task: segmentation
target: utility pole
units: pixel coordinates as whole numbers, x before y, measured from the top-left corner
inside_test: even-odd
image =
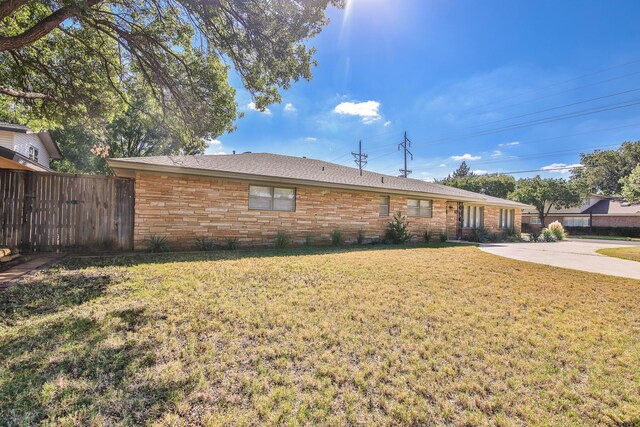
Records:
[[[407,134],[405,130],[404,134],[404,138],[403,142],[398,145],[398,150],[403,149],[404,151],[404,169],[400,169],[399,172],[400,171],[403,177],[407,178],[408,174],[412,173],[412,170],[408,170],[407,167],[407,154],[409,154],[411,158],[412,161],[413,159],[413,154],[409,151],[408,147],[412,146],[411,145],[411,141],[407,138]]]
[[[362,176],[362,169],[368,162],[368,154],[363,154],[362,151],[362,142],[360,139],[359,144],[359,152],[354,152],[350,153],[354,156],[354,160],[357,165],[358,165],[360,173],[360,176]]]

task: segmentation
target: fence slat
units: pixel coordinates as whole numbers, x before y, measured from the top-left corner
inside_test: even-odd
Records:
[[[74,250],[131,250],[133,246],[134,181],[126,178],[20,171],[0,170],[0,246],[5,246],[25,252]]]

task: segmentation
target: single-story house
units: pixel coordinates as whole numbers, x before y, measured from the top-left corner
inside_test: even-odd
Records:
[[[26,170],[30,170],[42,172],[49,172],[50,159],[61,159],[62,155],[57,143],[53,140],[47,131],[34,131],[28,127],[20,125],[7,123],[0,123],[0,169]]]
[[[552,208],[547,215],[543,225],[536,210],[524,208],[522,212],[522,222],[525,228],[541,228],[557,220],[565,227],[578,230],[598,227],[615,228],[640,227],[640,203],[629,203],[618,197],[593,194],[584,199],[582,204],[575,207],[558,209]]]
[[[108,164],[117,176],[135,178],[134,250],[144,249],[150,235],[165,236],[174,248],[192,248],[196,238],[237,239],[240,245],[272,245],[278,231],[286,231],[295,243],[302,243],[309,234],[316,243],[329,242],[333,229],[340,229],[346,240],[355,240],[358,230],[363,230],[368,240],[382,236],[392,214],[399,211],[408,217],[411,231],[418,240],[428,227],[436,238],[442,232],[451,240],[470,235],[474,228],[483,227],[490,233],[506,233],[510,230],[521,231],[521,210],[527,205],[425,181],[370,172],[313,159],[264,153],[244,153],[228,155],[194,155],[109,159]]]

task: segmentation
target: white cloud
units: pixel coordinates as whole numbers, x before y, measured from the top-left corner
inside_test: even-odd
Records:
[[[284,108],[284,111],[291,112],[296,112],[297,110],[293,105],[292,103],[287,103]]]
[[[379,112],[380,102],[374,101],[366,101],[364,102],[343,102],[339,104],[334,108],[334,112],[338,114],[356,116],[361,117],[364,124],[370,124],[382,118]]]
[[[481,159],[481,156],[477,156],[473,155],[467,153],[467,154],[455,156],[451,156],[452,159],[457,161],[464,160],[477,160]]]
[[[262,111],[257,109],[256,105],[254,102],[250,102],[247,106],[248,109],[259,112],[263,114],[270,115],[272,114],[270,110],[271,109],[266,108]]]
[[[518,141],[513,141],[515,142],[503,143],[502,143],[497,146],[502,147],[515,146],[520,144],[520,142]]]
[[[477,170],[473,170],[472,172],[477,175],[484,175],[488,173],[489,172],[485,170],[481,170],[479,169]]]
[[[440,167],[444,167],[448,166],[444,163],[443,163],[438,166]]]
[[[541,170],[543,170],[556,173],[566,174],[570,172],[572,168],[576,168],[583,167],[583,165],[579,164],[552,163],[552,164],[545,166],[541,167]]]
[[[502,156],[502,152],[499,150],[494,150],[492,154],[491,155],[492,159],[493,158],[501,157]]]
[[[387,127],[391,125],[391,121],[387,121],[384,123],[384,127]]]
[[[222,155],[227,154],[224,150],[221,140],[213,139],[208,141],[207,142],[207,147],[205,151],[205,154],[214,155]]]
[[[317,141],[317,138],[315,137],[306,137],[306,141],[313,142]]]

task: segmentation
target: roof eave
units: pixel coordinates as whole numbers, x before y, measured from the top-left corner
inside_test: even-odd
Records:
[[[58,145],[51,137],[48,131],[41,131],[37,133],[39,138],[47,150],[47,151],[52,159],[62,159],[63,156],[60,150]]]

